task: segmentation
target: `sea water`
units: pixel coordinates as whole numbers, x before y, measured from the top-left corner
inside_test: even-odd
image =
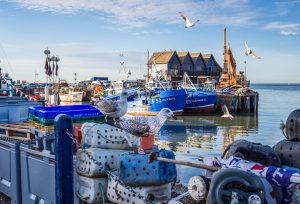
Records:
[[[231,120],[228,118],[221,118],[222,114],[210,116],[180,116],[178,121],[169,121],[163,126],[156,140],[157,143],[162,147],[186,154],[200,155],[204,156],[209,155],[220,155],[226,147],[229,144],[238,139],[246,139],[250,141],[257,142],[272,146],[285,137],[279,127],[281,120],[285,122],[289,114],[296,109],[300,109],[300,84],[294,84],[290,85],[286,84],[254,84],[250,87],[258,92],[259,92],[259,105],[258,114],[246,115],[233,115],[235,119]]]

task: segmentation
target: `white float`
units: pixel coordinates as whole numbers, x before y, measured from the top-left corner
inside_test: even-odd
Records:
[[[159,201],[166,201],[170,199],[171,197],[171,183],[166,184],[158,186],[148,186],[136,187],[134,188],[123,185],[116,174],[117,174],[116,170],[115,172],[109,173],[108,182],[108,186],[106,196],[107,194],[107,199],[112,202],[117,204],[130,203],[138,204],[155,203]]]
[[[74,175],[77,177],[76,180],[76,196],[81,200],[86,203],[91,204],[101,203],[105,203],[105,195],[107,188],[107,184],[108,180],[107,177],[103,178],[91,178],[85,177],[78,175]]]
[[[131,150],[137,148],[139,145],[139,138],[133,135],[128,133],[117,127],[103,123],[104,124],[92,123],[84,123],[81,128],[82,134],[82,143],[85,144],[89,145],[92,147],[98,148],[113,149],[126,149]]]
[[[107,176],[106,174],[106,170],[110,169],[114,169],[118,167],[118,159],[120,155],[125,154],[131,152],[127,150],[115,150],[113,149],[111,150],[95,148],[89,148],[83,150],[81,149],[77,151],[76,168],[76,172],[81,175],[83,176],[92,177],[96,177]]]

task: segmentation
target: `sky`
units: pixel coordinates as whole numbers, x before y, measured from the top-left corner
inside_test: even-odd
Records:
[[[143,78],[147,71],[147,50],[151,53],[158,51],[169,50],[210,53],[214,55],[220,65],[222,65],[223,39],[223,29],[227,27],[227,38],[237,63],[237,70],[245,71],[244,61],[247,61],[247,76],[253,83],[300,83],[300,0],[279,0],[275,1],[267,0],[63,0],[0,0],[0,67],[14,78],[33,82],[35,73],[39,73],[39,82],[45,81],[44,67],[45,61],[44,49],[49,48],[51,55],[59,56],[59,77],[73,83],[75,72],[79,81],[91,76],[108,76],[110,80],[119,80],[125,77],[124,70],[120,68],[120,62],[125,61],[126,71],[130,70],[132,74],[130,79]],[[183,12],[193,20],[199,19],[199,23],[194,27],[188,29],[184,27],[184,23],[178,12]],[[262,59],[258,60],[246,57],[244,53],[244,40]]]

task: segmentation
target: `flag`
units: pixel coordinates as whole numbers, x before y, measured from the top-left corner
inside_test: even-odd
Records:
[[[58,70],[59,68],[57,63],[56,61],[56,66],[55,75],[58,76]]]
[[[49,70],[48,62],[48,58],[47,56],[44,68],[45,70],[45,74],[48,75],[48,68]]]
[[[51,75],[55,73],[55,69],[56,69],[54,61],[53,61],[51,73]]]

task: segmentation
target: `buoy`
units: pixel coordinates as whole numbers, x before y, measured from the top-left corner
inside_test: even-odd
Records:
[[[205,199],[207,195],[207,187],[206,183],[202,177],[200,176],[193,176],[195,177],[191,177],[188,183],[188,190],[189,194],[193,199],[197,201],[201,201]]]

